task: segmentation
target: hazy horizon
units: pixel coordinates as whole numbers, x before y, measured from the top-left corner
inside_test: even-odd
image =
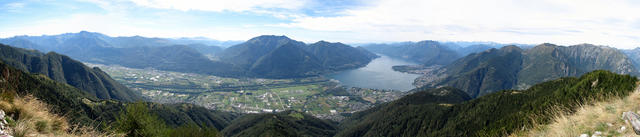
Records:
[[[4,38],[19,35],[53,35],[65,33],[74,33],[83,30],[102,33],[111,36],[135,36],[172,38],[189,37],[204,37],[221,41],[234,40],[247,40],[258,35],[285,35],[293,39],[309,42],[324,40],[333,42],[352,43],[381,43],[428,40],[512,43],[532,44],[551,43],[562,45],[573,45],[586,43],[626,49],[639,47],[640,35],[640,15],[626,13],[640,13],[640,2],[629,0],[603,1],[591,0],[577,2],[566,0],[546,0],[533,2],[504,0],[470,1],[455,0],[449,1],[404,1],[382,0],[369,1],[357,0],[321,1],[315,0],[237,1],[232,2],[220,1],[201,1],[193,0],[176,2],[155,0],[118,0],[114,1],[94,0],[40,1],[0,1],[0,16],[8,21],[0,22],[0,37]]]

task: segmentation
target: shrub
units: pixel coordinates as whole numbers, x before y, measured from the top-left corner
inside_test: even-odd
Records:
[[[16,122],[16,126],[12,127],[12,134],[15,137],[24,137],[28,135],[31,131],[32,130],[29,126],[29,121],[18,120],[20,121]]]
[[[54,120],[52,124],[51,125],[51,130],[54,131],[60,131],[64,129],[66,125],[65,125],[66,123],[62,120]]]
[[[11,91],[2,91],[0,94],[0,99],[4,100],[8,102],[12,103],[16,95],[16,93]]]
[[[120,113],[119,117],[116,118],[116,122],[114,124],[114,128],[119,132],[124,132],[127,136],[134,137],[145,137],[160,136],[165,134],[166,128],[165,123],[160,120],[156,115],[152,115],[149,111],[144,103],[138,102],[139,103],[134,103],[127,105],[124,111]]]
[[[39,120],[41,121],[37,121],[35,124],[35,128],[38,132],[43,133],[47,133],[48,131],[48,122],[43,120]]]
[[[216,128],[207,126],[205,126],[201,128],[194,124],[187,124],[174,129],[172,129],[168,132],[167,136],[174,137],[178,136],[185,137],[213,137],[220,136],[219,133]]]

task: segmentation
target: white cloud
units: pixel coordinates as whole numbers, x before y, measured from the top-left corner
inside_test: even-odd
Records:
[[[9,3],[4,5],[4,9],[5,9],[10,12],[18,12],[27,4],[19,2],[15,2],[13,3]]]
[[[331,17],[306,16],[304,11],[319,5],[309,0],[285,0],[267,1],[263,0],[207,1],[117,0],[113,1],[99,0],[79,0],[94,3],[108,12],[73,13],[66,16],[41,19],[3,26],[0,36],[55,34],[85,30],[99,32],[114,36],[127,36],[138,35],[154,37],[180,37],[203,36],[223,40],[245,40],[255,36],[267,34],[284,35],[307,42],[322,40],[351,43],[412,41],[427,40],[462,41],[491,41],[507,43],[527,43],[534,44],[548,42],[565,45],[588,43],[613,46],[620,48],[633,48],[640,45],[640,9],[640,3],[629,0],[579,0],[540,0],[536,1],[516,0],[374,0],[361,6],[348,8]],[[264,24],[248,22],[231,22],[238,25],[215,26],[207,24],[205,17],[189,12],[172,11],[163,12],[167,10],[180,10],[184,11],[195,10],[209,12],[224,12],[210,14],[224,14],[228,12],[244,12],[248,15],[257,14],[269,15],[284,20],[291,19],[289,23]],[[138,13],[133,15],[129,12],[148,7],[159,9],[151,13]],[[3,6],[19,8],[25,6],[18,4],[11,6],[7,4]],[[161,15],[174,12],[181,14]]]
[[[305,0],[130,0],[138,5],[150,7],[154,8],[169,9],[173,9],[186,11],[190,10],[213,11],[217,12],[228,11],[239,12],[255,10],[264,9],[286,9],[295,10],[303,7],[308,2]]]
[[[345,11],[346,16],[332,17],[304,17],[295,19],[292,23],[278,25],[293,28],[300,28],[317,31],[356,32],[354,37],[362,37],[374,41],[403,41],[410,40],[414,41],[427,39],[465,41],[486,41],[532,43],[538,43],[549,42],[567,45],[583,43],[590,43],[614,46],[624,48],[631,48],[640,45],[640,39],[632,36],[640,34],[640,29],[637,22],[640,18],[640,5],[629,0],[583,0],[579,1],[571,0],[545,0],[531,1],[509,0],[484,0],[480,1],[458,0],[382,0],[370,7]],[[349,41],[353,42],[372,42],[370,41]]]
[[[60,17],[16,24],[9,26],[5,26],[0,33],[0,38],[4,38],[19,35],[30,35],[34,36],[41,35],[55,35],[64,33],[84,31],[97,32],[112,36],[133,36],[138,35],[148,37],[196,37],[203,36],[215,39],[224,40],[246,40],[249,38],[265,34],[274,34],[285,35],[277,31],[261,29],[261,26],[246,25],[242,27],[220,27],[216,26],[202,27],[196,27],[180,24],[182,19],[170,18],[153,20],[149,20],[126,16],[122,14],[108,13],[79,13],[70,15],[67,17]]]
[[[122,34],[122,32],[132,32],[130,31],[133,27],[124,23],[117,23],[120,22],[128,22],[126,18],[121,17],[113,15],[95,14],[86,14],[82,13],[80,14],[74,14],[67,17],[62,17],[51,19],[46,19],[30,22],[26,22],[19,24],[13,24],[12,26],[4,28],[7,30],[2,33],[2,37],[8,37],[16,35],[31,35],[54,34],[58,34],[70,32],[77,32],[83,30],[103,31],[106,33],[116,31],[121,31],[117,34]]]

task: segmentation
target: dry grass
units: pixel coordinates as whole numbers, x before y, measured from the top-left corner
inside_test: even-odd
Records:
[[[60,116],[50,113],[50,107],[46,104],[38,100],[32,96],[26,96],[22,97],[16,97],[10,100],[4,99],[0,100],[0,107],[6,114],[8,124],[12,131],[10,131],[12,135],[16,137],[31,136],[79,136],[86,137],[109,136],[114,136],[114,134],[99,132],[90,128],[84,128],[76,126],[70,126],[65,117]]]
[[[557,115],[553,123],[546,125],[538,125],[531,130],[518,132],[510,136],[545,137],[576,137],[582,134],[587,134],[590,136],[597,132],[601,132],[600,136],[637,136],[631,129],[629,124],[626,123],[622,118],[622,112],[631,111],[637,112],[640,108],[640,88],[638,88],[628,96],[623,98],[613,98],[606,101],[597,102],[592,105],[581,106],[576,112],[570,115]],[[624,126],[626,130],[620,130]]]

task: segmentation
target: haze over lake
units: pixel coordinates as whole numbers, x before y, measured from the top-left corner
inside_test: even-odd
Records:
[[[411,74],[394,71],[391,66],[402,65],[416,65],[416,63],[397,58],[393,58],[385,55],[380,55],[381,57],[373,60],[366,66],[361,68],[350,70],[343,71],[336,73],[325,75],[326,77],[340,81],[340,83],[346,86],[353,87],[369,88],[382,89],[390,89],[406,91],[410,90],[416,87],[412,85],[415,78],[421,76],[416,74]]]

